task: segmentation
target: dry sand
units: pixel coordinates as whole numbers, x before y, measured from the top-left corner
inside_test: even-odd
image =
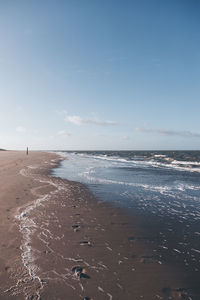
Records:
[[[103,203],[94,198],[84,185],[51,176],[50,169],[56,166],[61,159],[58,155],[42,152],[30,152],[28,156],[23,152],[6,151],[0,153],[0,172],[1,176],[0,195],[0,289],[0,299],[52,299],[61,300],[68,299],[119,300],[124,299],[128,300],[181,299],[200,299],[196,297],[190,298],[185,281],[185,274],[180,268],[162,261],[155,249],[155,241],[152,235],[148,235],[142,229],[141,220],[137,218],[131,218],[122,210]]]

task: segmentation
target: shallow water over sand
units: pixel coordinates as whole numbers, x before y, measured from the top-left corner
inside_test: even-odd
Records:
[[[158,242],[160,252],[164,259],[166,257],[175,263],[179,262],[184,265],[186,271],[191,272],[195,277],[200,275],[200,152],[141,152],[79,152],[61,153],[68,158],[62,162],[61,166],[53,172],[54,175],[71,180],[78,181],[87,184],[94,194],[103,201],[113,202],[115,205],[126,208],[129,214],[138,214],[146,217],[146,222],[144,225],[147,231],[152,231],[154,237]]]

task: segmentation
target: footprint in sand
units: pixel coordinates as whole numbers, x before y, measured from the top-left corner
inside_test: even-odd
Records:
[[[132,242],[136,239],[135,238],[134,236],[130,236],[129,238],[128,236],[128,241],[131,242]]]
[[[72,225],[72,227],[75,233],[76,232],[80,231],[80,225],[76,224],[74,225]]]
[[[174,289],[169,287],[165,287],[162,289],[162,293],[166,296],[170,298],[174,299],[174,297],[176,297],[175,300],[176,298],[179,299],[188,299],[186,300],[192,299],[189,295],[187,289],[185,288],[178,288]]]
[[[144,264],[147,263],[156,263],[158,262],[158,258],[156,256],[152,255],[147,255],[139,256],[138,258],[138,256],[134,254],[130,257],[132,257],[132,259],[139,261],[139,262]]]
[[[93,246],[91,242],[89,241],[81,241],[80,244],[82,246],[87,246],[92,247]]]
[[[86,274],[86,269],[80,266],[76,266],[72,268],[72,271],[76,277],[80,278],[84,278],[89,279],[90,277],[90,276]]]
[[[157,258],[154,256],[141,256],[139,262],[144,263],[152,263],[157,262]]]

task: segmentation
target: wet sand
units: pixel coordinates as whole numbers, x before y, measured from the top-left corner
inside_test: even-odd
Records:
[[[158,252],[154,233],[144,230],[143,220],[137,217],[133,218],[127,215],[124,211],[109,204],[102,203],[95,198],[84,185],[51,176],[51,169],[59,164],[61,158],[54,154],[39,152],[30,152],[28,156],[23,152],[6,151],[8,152],[0,152],[0,171],[1,175],[0,198],[0,232],[1,236],[0,247],[0,299],[75,299],[91,299],[95,300],[110,299],[143,299],[147,300],[162,299],[199,299],[197,295],[192,295],[188,287],[187,276],[181,266],[163,261]]]

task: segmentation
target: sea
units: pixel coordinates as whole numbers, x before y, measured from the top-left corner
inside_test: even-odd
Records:
[[[163,260],[167,259],[174,263],[179,263],[184,266],[184,270],[200,278],[200,151],[58,151],[59,154],[66,158],[59,167],[53,170],[53,175],[62,178],[83,183],[89,188],[99,201],[105,201],[122,208],[130,215],[134,218],[135,215],[140,216],[145,220],[144,225],[147,231],[152,230],[160,256]]]

